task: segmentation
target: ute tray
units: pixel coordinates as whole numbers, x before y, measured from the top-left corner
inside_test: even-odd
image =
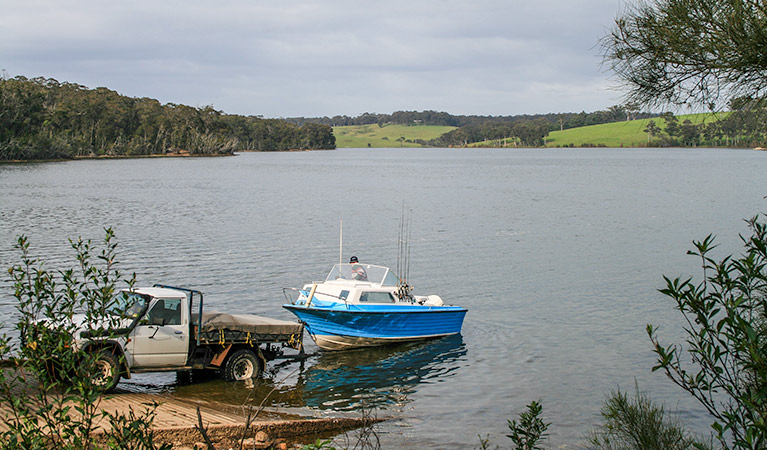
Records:
[[[246,343],[250,344],[269,343],[285,343],[296,349],[300,345],[303,334],[303,324],[299,323],[249,314],[230,314],[214,312],[202,313],[202,322],[199,332],[199,339],[206,344]]]

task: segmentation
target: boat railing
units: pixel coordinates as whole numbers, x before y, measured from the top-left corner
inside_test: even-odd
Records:
[[[282,288],[284,297],[292,304],[295,305],[303,289],[295,288]],[[349,304],[347,298],[338,296],[333,294],[323,293],[315,291],[313,297],[320,295],[335,298],[340,300],[344,302],[348,309]],[[297,292],[300,294],[295,299],[287,292],[290,291]]]
[[[296,303],[298,296],[294,297],[290,295],[289,291],[298,292],[300,292],[300,289],[294,288],[282,288],[283,295],[289,303],[294,305]]]

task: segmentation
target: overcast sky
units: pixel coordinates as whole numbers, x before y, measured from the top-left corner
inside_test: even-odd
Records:
[[[505,115],[602,110],[621,102],[621,92],[616,90],[611,75],[600,67],[598,39],[605,34],[625,3],[621,0],[392,0],[372,2],[363,0],[182,1],[0,0],[0,67],[10,76],[44,76],[94,87],[104,86],[132,97],[152,97],[161,101],[196,106],[210,105],[228,113],[274,117],[356,115],[366,112],[389,113],[399,110],[435,110],[458,114]]]

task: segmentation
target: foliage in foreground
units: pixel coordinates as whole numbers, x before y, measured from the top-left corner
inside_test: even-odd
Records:
[[[594,427],[589,435],[585,437],[584,447],[593,450],[709,450],[713,447],[698,440],[685,427],[677,417],[668,415],[663,406],[658,406],[653,403],[647,394],[640,392],[637,386],[636,394],[633,398],[619,391],[612,392],[605,400],[601,409],[602,423]],[[545,436],[550,423],[546,423],[541,419],[542,407],[539,401],[533,401],[527,406],[527,410],[520,413],[519,420],[507,421],[511,434],[507,435],[513,442],[515,450],[543,450],[540,442]],[[481,450],[490,448],[490,439],[479,436]]]
[[[586,445],[588,449],[609,450],[628,449],[643,450],[681,450],[704,449],[711,448],[696,440],[694,436],[688,432],[678,418],[669,416],[665,411],[663,406],[658,406],[654,404],[647,394],[640,392],[637,386],[636,394],[633,398],[618,390],[611,393],[604,402],[601,411],[603,422],[592,430]]]
[[[115,320],[110,313],[119,281],[132,287],[133,279],[121,280],[121,274],[115,268],[115,244],[111,229],[107,229],[103,251],[94,255],[90,241],[70,241],[76,255],[77,268],[57,272],[48,270],[43,263],[30,255],[29,243],[25,237],[19,237],[17,246],[21,253],[21,263],[10,268],[19,317],[16,328],[23,340],[22,346],[6,334],[0,335],[0,358],[10,362],[10,366],[0,370],[0,405],[5,416],[6,430],[0,433],[0,449],[163,449],[171,447],[156,445],[151,430],[156,404],[147,405],[143,411],[130,411],[126,414],[101,411],[101,387],[105,380],[97,365],[98,353],[73,352],[71,335],[82,326],[89,332],[109,337],[110,322]],[[97,430],[102,427],[106,429],[100,436]]]
[[[746,221],[751,235],[741,237],[745,251],[739,256],[730,255],[718,261],[708,255],[715,248],[713,235],[701,241],[693,241],[694,249],[687,253],[701,259],[703,278],[697,285],[691,278],[684,279],[663,277],[667,286],[659,291],[674,300],[684,319],[685,344],[663,345],[653,325],[646,326],[658,361],[652,371],[663,371],[671,380],[698,401],[712,415],[714,436],[723,449],[767,449],[767,223],[758,215]],[[675,419],[667,417],[663,407],[659,407],[637,389],[636,397],[632,399],[624,393],[614,392],[606,400],[601,412],[605,422],[592,431],[587,444],[593,449],[706,449],[714,446],[699,442]],[[533,403],[521,417],[520,424],[533,423],[541,410]],[[535,448],[535,441],[524,447],[515,439],[519,448]],[[522,426],[510,421],[510,428]],[[485,449],[488,440],[481,440]]]
[[[658,364],[652,370],[662,370],[673,382],[693,396],[715,418],[712,426],[717,438],[724,448],[749,449],[764,449],[767,445],[767,225],[757,216],[747,221],[752,236],[741,237],[745,247],[744,253],[737,257],[730,256],[718,261],[708,255],[714,247],[714,238],[710,235],[702,241],[693,241],[695,249],[687,253],[701,258],[704,279],[695,285],[690,277],[685,280],[664,278],[667,286],[661,292],[672,298],[685,320],[686,345],[663,345],[654,328],[648,324],[647,331],[652,341]]]
[[[514,443],[517,450],[539,450],[542,448],[538,446],[539,441],[547,435],[545,433],[551,423],[546,423],[539,417],[542,412],[542,407],[539,401],[533,401],[527,406],[528,410],[519,414],[519,423],[515,420],[508,421],[508,426],[511,434],[507,435]]]
[[[627,8],[625,13],[616,19],[614,27],[602,40],[604,61],[615,73],[628,89],[628,100],[643,105],[670,104],[684,106],[691,105],[712,108],[723,97],[748,96],[761,99],[767,92],[767,80],[764,76],[767,61],[764,57],[764,49],[767,45],[765,26],[767,14],[763,1],[745,0],[639,0]]]

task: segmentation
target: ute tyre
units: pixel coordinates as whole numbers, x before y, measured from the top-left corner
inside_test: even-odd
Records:
[[[241,381],[258,377],[262,371],[261,363],[257,355],[252,351],[248,349],[242,349],[236,351],[228,358],[224,367],[224,379],[228,381]]]
[[[97,387],[105,393],[111,392],[116,387],[120,380],[121,376],[119,363],[117,358],[110,350],[101,350],[93,362],[94,366],[94,370],[92,380],[93,385]]]

